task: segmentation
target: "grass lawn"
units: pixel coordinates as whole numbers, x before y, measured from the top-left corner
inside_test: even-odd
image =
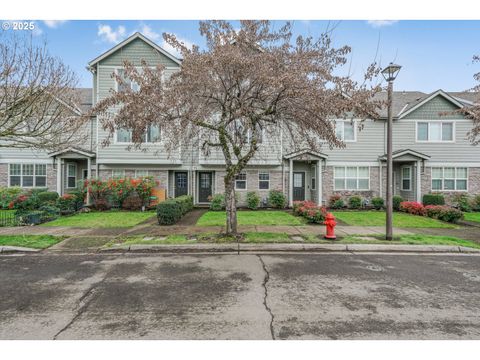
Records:
[[[8,210],[0,209],[0,214],[5,213],[5,214],[9,213],[13,213],[17,210]]]
[[[394,240],[390,241],[385,240],[381,235],[376,234],[374,235],[348,235],[335,243],[356,244],[400,244],[423,245],[441,245],[462,246],[474,248],[480,248],[480,244],[471,241],[449,236],[426,235],[418,234],[404,235],[394,236]]]
[[[237,211],[238,225],[304,225],[305,223],[303,219],[299,217],[296,217],[284,211],[278,211],[259,210],[255,211]],[[199,226],[225,226],[226,216],[225,212],[219,212],[209,211],[200,217],[196,224]]]
[[[475,212],[473,213],[464,213],[464,218],[466,221],[479,222],[480,222],[480,212]]]
[[[64,237],[54,236],[48,235],[0,235],[0,246],[18,246],[39,249],[43,249],[51,246],[66,238]]]
[[[50,222],[42,224],[41,226],[66,226],[88,228],[99,228],[122,227],[130,227],[138,224],[156,215],[155,212],[151,211],[144,212],[136,211],[108,211],[106,212],[95,212],[75,214],[76,215],[62,217]]]
[[[386,218],[385,212],[381,211],[334,211],[333,213],[335,217],[349,225],[358,226],[385,226]],[[393,227],[414,228],[456,228],[455,225],[442,222],[431,218],[396,212],[393,215]]]

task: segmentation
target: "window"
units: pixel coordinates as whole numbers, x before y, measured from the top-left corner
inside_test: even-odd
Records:
[[[125,176],[125,169],[113,169],[112,172],[112,178],[116,179],[120,178],[124,178]]]
[[[311,189],[314,190],[316,189],[316,170],[317,170],[315,166],[312,167],[311,182]]]
[[[9,186],[34,187],[46,187],[46,164],[9,164]]]
[[[132,141],[132,134],[131,130],[123,129],[121,128],[116,130],[116,134],[115,137],[116,143],[131,143]]]
[[[443,167],[432,167],[432,182],[431,186],[432,190],[437,191],[467,191],[467,183],[468,173],[467,168]]]
[[[339,139],[345,142],[351,142],[356,141],[355,121],[340,121],[336,120],[335,127],[336,137]]]
[[[269,183],[270,180],[268,172],[259,172],[259,189],[262,190],[267,190],[270,188]]]
[[[76,164],[72,163],[68,163],[67,166],[67,188],[75,188],[76,186],[76,173],[77,169]]]
[[[160,129],[159,127],[155,125],[150,125],[152,126],[149,126],[146,132],[146,139],[145,139],[147,143],[152,143],[160,141]]]
[[[454,141],[454,127],[453,122],[444,122],[437,121],[433,122],[417,122],[417,141],[424,142],[449,142]]]
[[[235,181],[235,189],[238,190],[244,190],[247,188],[246,173],[241,173],[237,175]]]
[[[369,167],[334,167],[334,184],[335,190],[369,190]]]
[[[116,83],[117,87],[117,91],[120,92],[129,89],[133,90],[134,92],[138,92],[140,89],[140,87],[136,82],[125,76],[125,69],[116,69],[116,71],[117,75],[121,77],[123,81],[123,84],[121,84],[117,81]]]
[[[265,130],[262,128],[256,127],[254,133],[256,134],[257,144],[262,144],[264,140],[264,136]],[[252,130],[249,130],[248,133],[248,140],[246,141],[250,142],[251,140],[251,136]]]
[[[410,166],[406,166],[401,168],[401,172],[402,180],[401,178],[402,184],[402,190],[405,191],[410,191],[411,189],[411,183],[412,169]]]
[[[142,169],[138,169],[136,170],[135,171],[135,177],[139,178],[140,177],[144,177],[148,176],[148,170]]]

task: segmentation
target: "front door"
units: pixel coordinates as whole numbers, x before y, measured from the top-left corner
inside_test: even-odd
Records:
[[[304,201],[305,199],[305,173],[303,172],[294,172],[293,175],[293,201]]]
[[[210,172],[199,172],[198,181],[199,181],[198,200],[201,203],[210,202],[209,198],[212,194],[212,173]]]
[[[175,197],[177,197],[188,194],[188,176],[187,172],[175,172]]]

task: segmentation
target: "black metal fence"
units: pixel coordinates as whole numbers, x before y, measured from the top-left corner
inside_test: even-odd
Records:
[[[37,225],[49,221],[56,219],[58,216],[58,214],[53,214],[43,211],[32,211],[24,213],[19,213],[16,211],[0,211],[0,227],[20,226],[29,225]]]
[[[16,214],[16,211],[0,211],[0,227],[15,226],[19,226],[21,223],[21,217]]]

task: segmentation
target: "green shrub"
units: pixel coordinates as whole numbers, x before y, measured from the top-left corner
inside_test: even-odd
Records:
[[[480,211],[480,194],[476,194],[478,195],[475,195],[472,201],[472,210],[475,211]]]
[[[122,209],[136,211],[141,210],[143,202],[139,195],[135,192],[131,194],[123,201],[122,205]]]
[[[10,204],[14,201],[15,198],[19,196],[22,192],[22,188],[18,187],[0,187],[0,209],[8,209]]]
[[[345,207],[345,205],[341,195],[337,194],[333,195],[332,195],[329,200],[329,208],[334,209],[340,209]]]
[[[425,211],[427,216],[433,218],[443,221],[448,222],[455,223],[459,220],[463,218],[463,213],[459,210],[449,206],[439,205],[430,205],[425,207]]]
[[[45,203],[51,204],[55,204],[57,199],[59,196],[57,192],[51,191],[44,191],[46,192],[41,192],[37,194],[40,203],[43,204],[47,204]]]
[[[359,196],[354,195],[356,196],[351,196],[348,201],[349,203],[349,208],[354,209],[359,209],[362,205],[362,198]]]
[[[400,211],[400,204],[404,201],[402,197],[398,195],[394,195],[392,199],[393,210],[398,211]]]
[[[210,210],[215,211],[221,211],[225,209],[225,195],[223,194],[216,194],[211,197],[210,206]]]
[[[74,201],[75,211],[77,211],[81,209],[84,206],[85,202],[84,200],[86,196],[86,193],[80,189],[74,189],[76,190],[72,190],[68,193],[74,197]]]
[[[160,225],[172,225],[176,223],[182,216],[193,208],[193,200],[192,196],[185,195],[177,198],[169,199],[164,201],[157,205],[157,218]]]
[[[443,194],[433,193],[431,194],[427,194],[423,195],[423,201],[422,201],[424,206],[433,205],[443,205],[445,204],[445,200]]]
[[[469,196],[465,193],[457,193],[459,194],[455,194],[452,200],[455,207],[459,209],[460,211],[465,212],[471,212],[472,208]]]
[[[373,197],[371,201],[372,205],[376,210],[380,210],[384,208],[384,199],[381,197]]]
[[[282,191],[278,190],[270,190],[269,192],[268,201],[269,205],[274,208],[281,209],[285,208],[287,204],[287,200],[285,195]]]
[[[46,204],[47,205],[41,205],[39,209],[39,211],[42,211],[44,215],[44,216],[43,220],[48,221],[54,220],[54,219],[58,218],[60,214],[60,210],[58,207]]]
[[[253,192],[248,192],[246,196],[247,207],[252,210],[256,210],[259,206],[260,202],[260,198],[258,194],[256,192],[252,191]]]
[[[77,200],[75,196],[67,193],[58,198],[56,202],[56,206],[60,209],[61,214],[65,214],[63,215],[74,213],[76,210],[76,202]]]

